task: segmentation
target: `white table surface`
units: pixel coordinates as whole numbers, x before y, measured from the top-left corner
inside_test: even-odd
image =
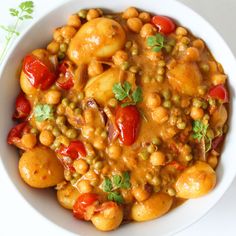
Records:
[[[22,198],[20,194],[15,193],[13,185],[5,174],[0,163],[0,184],[1,188],[0,195],[0,235],[3,236],[22,235],[27,236],[40,236],[44,235],[51,236],[72,235],[48,221],[31,208],[26,201]],[[223,235],[232,236],[236,235],[236,179],[230,188],[223,197],[209,213],[199,221],[176,235],[177,236],[203,236],[208,235],[221,236]],[[236,0],[179,0],[189,6],[208,20],[223,36],[235,55],[236,55],[236,29],[235,25],[236,21],[236,17],[235,13],[236,9]],[[34,0],[35,6],[34,21],[54,7],[67,0]],[[2,0],[0,8],[0,24],[12,24],[12,17],[9,16],[8,11],[9,7],[14,7],[21,1],[9,0]],[[3,32],[0,30],[0,49],[4,41]],[[22,29],[33,23],[33,21],[29,21],[20,28]]]

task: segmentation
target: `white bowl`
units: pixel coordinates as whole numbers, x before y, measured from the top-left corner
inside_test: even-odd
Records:
[[[103,0],[96,1],[90,0],[71,0],[55,9],[40,19],[23,35],[18,40],[5,61],[0,78],[0,112],[1,116],[0,123],[0,154],[3,166],[16,188],[37,212],[41,214],[54,223],[73,233],[86,236],[93,236],[104,235],[104,233],[98,231],[89,223],[79,221],[73,218],[71,213],[58,205],[55,195],[51,190],[39,190],[33,189],[24,184],[18,174],[18,154],[16,149],[7,145],[6,140],[7,133],[13,124],[11,118],[14,107],[14,100],[19,89],[19,86],[16,79],[16,72],[23,57],[29,52],[36,48],[45,47],[52,37],[53,28],[65,24],[67,17],[72,13],[84,8],[99,7],[119,12],[130,6],[134,6],[157,14],[161,14],[169,16],[175,19],[182,25],[191,30],[194,35],[204,39],[217,61],[221,62],[229,78],[229,82],[231,98],[230,105],[230,127],[222,154],[220,163],[217,169],[218,184],[211,193],[204,197],[189,201],[160,218],[155,220],[143,223],[133,223],[124,225],[117,230],[108,234],[113,236],[117,235],[131,235],[142,236],[146,234],[150,235],[170,235],[188,226],[202,217],[208,210],[214,206],[228,188],[236,175],[236,166],[235,149],[234,145],[236,138],[236,123],[231,122],[236,118],[235,110],[236,64],[234,57],[226,44],[219,34],[201,17],[190,9],[178,2],[171,0],[150,0],[146,1],[140,0],[121,0],[117,1]]]

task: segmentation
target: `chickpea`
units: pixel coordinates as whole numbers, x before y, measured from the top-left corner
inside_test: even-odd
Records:
[[[54,137],[52,133],[50,133],[52,132],[48,130],[44,130],[40,133],[39,138],[40,142],[44,145],[46,146],[50,146],[53,142],[54,141]]]
[[[119,52],[118,50],[112,58],[114,63],[114,64],[120,66],[125,62],[128,60],[128,55],[125,51],[121,50],[119,50]]]
[[[147,191],[144,187],[140,186],[138,187],[136,187],[132,189],[132,193],[136,200],[139,202],[143,201],[149,198],[151,193]]]
[[[214,169],[215,169],[218,163],[218,159],[216,155],[210,155],[207,160],[208,164]]]
[[[103,73],[103,67],[101,63],[96,60],[92,60],[89,65],[88,68],[88,75],[91,77],[97,76],[98,75],[102,73]]]
[[[161,98],[158,93],[154,92],[150,93],[147,96],[146,101],[146,105],[149,109],[153,110],[161,105]]]
[[[27,133],[23,135],[21,139],[22,144],[25,148],[29,148],[30,149],[34,147],[36,145],[37,141],[36,137],[35,135],[30,133]]]
[[[139,33],[143,25],[142,21],[138,18],[136,17],[134,18],[129,18],[127,21],[128,28],[132,31],[136,33]]]
[[[132,7],[129,7],[129,8],[125,10],[122,16],[124,19],[130,19],[128,18],[138,17],[139,15],[139,14],[136,8]]]
[[[199,55],[200,57],[198,49],[194,47],[190,47],[188,48],[187,48],[185,56],[185,60],[188,61],[195,61],[199,60]]]
[[[96,137],[94,140],[93,146],[97,149],[100,150],[104,150],[105,148],[105,144],[103,139],[101,138],[103,137]]]
[[[88,193],[92,191],[92,187],[89,182],[88,180],[81,180],[77,185],[78,189],[80,192],[81,193]]]
[[[91,109],[86,109],[88,110],[85,110],[83,115],[84,115],[85,124],[86,123],[92,123],[94,119],[93,111]]]
[[[120,146],[118,145],[112,144],[108,149],[108,154],[111,159],[115,159],[116,160],[120,158],[122,153],[122,150]]]
[[[157,166],[164,165],[166,160],[165,155],[164,156],[163,152],[157,151],[155,152],[153,152],[150,157],[150,161],[153,166]]]
[[[100,12],[96,9],[90,9],[88,12],[86,17],[89,22],[91,20],[97,18],[100,16]]]
[[[143,21],[141,22],[148,23],[151,21],[151,17],[149,13],[145,12],[141,12],[139,15],[139,18]]]
[[[93,137],[94,135],[94,128],[90,126],[83,126],[82,129],[82,134],[85,138],[89,139]]]
[[[225,84],[225,82],[227,78],[227,76],[223,74],[215,74],[211,76],[211,80],[213,84],[214,85]]]
[[[61,34],[63,37],[64,38],[68,40],[70,40],[76,33],[76,29],[74,27],[70,26],[65,26],[61,28]]]
[[[57,90],[49,90],[45,95],[45,100],[47,104],[50,104],[54,105],[59,103],[61,98],[61,92]]]
[[[73,163],[73,167],[75,168],[76,172],[83,175],[88,171],[89,167],[89,166],[85,160],[81,159],[76,159]]]
[[[156,28],[151,24],[149,23],[147,23],[143,25],[140,31],[140,34],[142,38],[146,38],[152,35],[154,35],[155,31],[156,33]]]
[[[194,40],[192,43],[193,47],[197,48],[200,52],[204,50],[205,46],[205,45],[203,41],[204,40],[198,39]]]
[[[153,120],[157,122],[159,124],[161,124],[168,120],[169,115],[168,114],[168,110],[165,108],[161,106],[159,107],[158,107],[152,112],[152,116]]]
[[[193,120],[200,120],[204,115],[204,110],[202,108],[192,107],[190,114],[190,116],[191,116]]]
[[[61,28],[56,28],[53,33],[53,37],[56,42],[61,43],[63,42],[63,38],[61,34]]]
[[[74,15],[70,15],[67,23],[68,25],[73,27],[78,28],[81,26],[81,21],[78,15],[76,14],[72,14]]]
[[[182,36],[186,36],[188,34],[187,30],[183,27],[177,27],[176,32],[177,35]]]
[[[52,54],[57,54],[59,50],[60,44],[58,42],[54,41],[52,41],[49,45],[48,43],[47,50]]]

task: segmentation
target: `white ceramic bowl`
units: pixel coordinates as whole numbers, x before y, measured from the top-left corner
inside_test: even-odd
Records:
[[[214,56],[223,66],[227,75],[229,76],[229,82],[231,98],[230,107],[230,126],[225,145],[217,171],[217,175],[218,179],[216,188],[212,192],[206,196],[201,198],[189,201],[160,218],[155,220],[143,223],[133,223],[122,226],[117,230],[108,234],[112,236],[124,235],[122,236],[133,235],[137,236],[150,235],[170,235],[186,227],[201,218],[221,197],[230,185],[236,174],[236,166],[235,149],[234,145],[236,138],[236,123],[232,121],[236,118],[235,109],[236,67],[236,63],[234,58],[228,47],[221,37],[205,20],[190,9],[176,1],[170,0],[150,0],[146,1],[140,0],[121,0],[117,1],[105,0],[94,1],[92,0],[71,0],[55,9],[40,19],[23,35],[18,40],[9,55],[4,64],[0,79],[0,154],[3,166],[16,188],[30,204],[34,208],[49,220],[54,223],[73,233],[85,236],[95,236],[104,235],[104,233],[97,231],[91,224],[76,220],[72,216],[71,212],[65,210],[58,205],[55,195],[51,190],[39,190],[33,189],[24,184],[18,174],[18,154],[16,150],[6,144],[6,137],[9,130],[13,124],[11,119],[14,104],[14,100],[19,89],[16,78],[16,72],[24,55],[36,48],[44,47],[52,37],[52,33],[54,28],[64,24],[68,16],[82,8],[100,7],[114,11],[121,11],[130,6],[134,6],[154,13],[166,15],[172,17],[184,26],[191,30],[194,35],[204,39]]]

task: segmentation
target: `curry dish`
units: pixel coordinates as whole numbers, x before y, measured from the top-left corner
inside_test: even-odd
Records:
[[[21,90],[16,99],[13,117],[18,123],[9,132],[7,142],[20,149],[19,172],[23,180],[33,188],[46,188],[53,187],[57,193],[57,199],[61,206],[72,211],[74,216],[80,220],[91,221],[96,228],[103,231],[109,231],[131,221],[148,221],[162,216],[188,199],[200,197],[210,192],[216,185],[216,168],[219,161],[221,148],[227,129],[227,105],[229,98],[226,82],[227,78],[221,65],[214,58],[202,39],[196,37],[187,29],[179,25],[167,16],[155,15],[130,7],[121,13],[108,14],[99,9],[82,10],[70,16],[67,25],[54,29],[52,41],[44,48],[36,49],[25,56],[22,63],[19,82]]]

